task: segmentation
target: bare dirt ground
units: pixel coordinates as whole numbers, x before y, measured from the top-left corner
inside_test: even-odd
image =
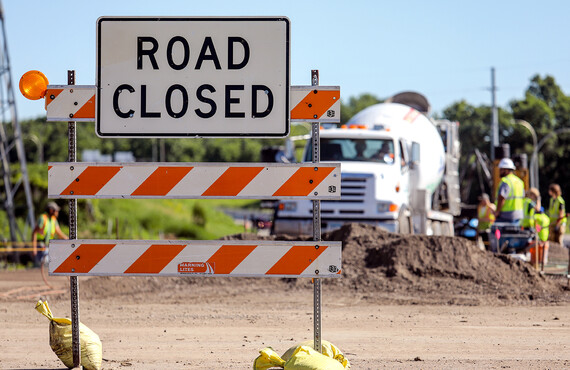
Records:
[[[323,280],[323,338],[337,345],[351,362],[353,369],[402,368],[406,369],[507,368],[530,368],[553,369],[570,368],[570,292],[566,278],[541,275],[529,265],[511,258],[481,251],[467,240],[457,238],[393,235],[368,226],[350,225],[323,238],[343,241],[343,279]],[[250,369],[260,349],[270,346],[280,354],[300,342],[313,338],[313,287],[310,279],[300,279],[108,277],[87,277],[79,279],[81,321],[98,334],[103,344],[104,369]],[[50,277],[51,289],[44,285],[38,270],[0,272],[0,369],[60,369],[64,367],[49,347],[48,320],[33,309],[38,298],[47,298],[54,315],[69,317],[70,309],[67,278]],[[568,249],[554,245],[551,249],[551,266],[567,265]],[[240,235],[233,238],[251,239],[252,235]]]

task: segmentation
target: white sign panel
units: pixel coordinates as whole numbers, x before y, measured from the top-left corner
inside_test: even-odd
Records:
[[[102,17],[97,20],[97,85],[99,90],[96,109],[97,134],[102,137],[203,137],[232,136],[255,137],[287,136],[289,129],[290,41],[290,21],[284,17]]]

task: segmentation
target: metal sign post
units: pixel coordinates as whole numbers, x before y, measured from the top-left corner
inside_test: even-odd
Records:
[[[314,349],[320,353],[322,353],[321,340],[321,309],[322,299],[321,295],[322,291],[320,278],[314,278]],[[313,240],[317,242],[321,242],[321,225],[320,200],[313,200]],[[320,141],[319,132],[320,122],[312,122],[312,162],[317,165],[320,161],[320,151],[319,147]],[[311,70],[311,78],[312,86],[317,86],[319,83],[319,77],[318,70]]]
[[[70,276],[71,313],[72,329],[72,347],[73,363],[75,368],[79,368],[81,361],[80,334],[79,321],[79,308],[78,285],[78,276]],[[72,163],[76,162],[76,122],[70,121],[68,124],[68,162]],[[77,238],[77,199],[69,199],[69,239],[72,240]],[[75,70],[68,70],[68,85],[75,85]]]

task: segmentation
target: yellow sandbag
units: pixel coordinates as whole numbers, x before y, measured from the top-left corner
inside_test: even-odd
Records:
[[[72,326],[71,320],[64,318],[54,318],[47,303],[39,300],[36,306],[36,310],[45,316],[50,320],[50,346],[59,359],[69,368],[73,368],[72,337]],[[102,345],[98,335],[80,322],[80,328],[81,364],[85,370],[100,370],[102,363]]]
[[[350,365],[349,361],[344,356],[340,349],[333,344],[325,340],[322,340],[321,343],[322,354],[328,357],[332,358],[336,360],[343,365],[345,369],[349,369]],[[308,340],[303,342],[296,346],[289,348],[281,357],[284,361],[288,361],[291,357],[297,350],[301,346],[306,346],[314,349],[313,340]]]
[[[307,341],[296,346],[292,347],[281,357],[269,347],[260,351],[260,356],[254,359],[253,370],[265,370],[276,367],[280,367],[286,370],[344,370],[350,368],[350,364],[339,349],[331,343],[326,341],[322,341],[321,345],[323,353],[322,354],[312,349],[313,341]]]
[[[260,355],[254,360],[253,369],[256,370],[266,370],[275,367],[279,367],[283,368],[285,363],[278,354],[273,351],[271,347],[267,347],[260,351]]]
[[[312,348],[308,346],[299,346],[289,360],[285,363],[284,368],[286,370],[342,370],[346,369],[340,362],[330,357],[324,355],[316,351]]]

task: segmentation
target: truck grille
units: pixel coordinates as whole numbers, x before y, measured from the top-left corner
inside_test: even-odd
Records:
[[[339,208],[339,214],[363,214],[364,212],[362,207],[360,204],[364,203],[367,199],[374,199],[374,176],[370,174],[342,174],[341,181],[341,200],[323,200],[323,212],[328,213],[326,209],[334,209],[336,204],[337,205],[343,204]],[[359,204],[354,209],[350,209],[350,204]]]

